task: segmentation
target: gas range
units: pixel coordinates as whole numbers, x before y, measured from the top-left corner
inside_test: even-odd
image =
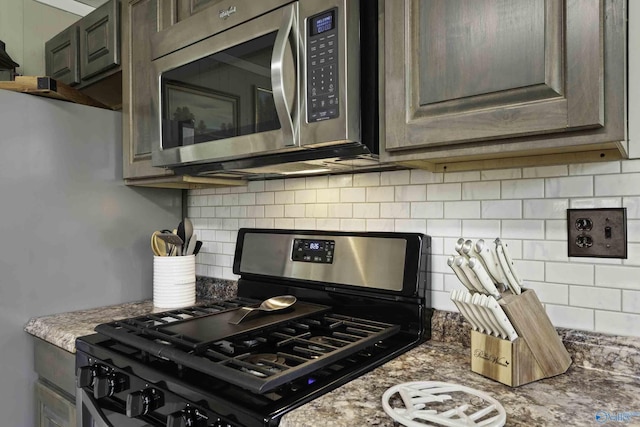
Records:
[[[430,337],[430,308],[425,296],[430,244],[428,236],[412,233],[384,233],[241,229],[238,235],[233,271],[240,275],[237,298],[125,319],[97,326],[96,334],[79,338],[76,343],[78,425],[149,426],[276,426],[283,414],[351,380],[396,357]],[[277,295],[293,295],[297,302],[287,309],[271,313],[255,312],[236,325],[232,321],[243,307],[257,307],[261,301]]]

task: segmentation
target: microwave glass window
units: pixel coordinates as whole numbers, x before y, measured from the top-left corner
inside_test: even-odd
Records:
[[[276,36],[274,32],[211,55],[163,73],[161,78],[162,90],[162,115],[163,149],[225,139],[232,137],[280,129],[281,125],[277,116],[272,92],[271,73],[271,57]]]

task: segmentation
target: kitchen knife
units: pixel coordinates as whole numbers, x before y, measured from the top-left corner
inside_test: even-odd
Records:
[[[454,263],[457,267],[461,269],[477,293],[478,292],[484,293],[485,291],[483,287],[480,283],[477,277],[473,271],[468,264],[468,259],[462,256],[456,256]]]
[[[480,331],[480,328],[472,317],[468,312],[466,306],[460,301],[458,301],[458,290],[451,290],[450,298],[458,308],[461,315],[467,320],[474,330]]]
[[[514,269],[513,262],[508,262],[512,259],[507,257],[509,256],[506,249],[506,244],[503,244],[501,240],[498,237],[495,241],[496,247],[496,252],[498,256],[499,263],[507,280],[507,283],[512,292],[517,295],[521,293],[521,288],[519,280],[514,274]]]
[[[494,327],[497,333],[497,336],[503,339],[507,339],[508,335],[502,326],[502,325],[496,318],[492,310],[489,309],[487,305],[488,303],[488,299],[492,296],[482,294],[478,294],[479,296],[476,301],[477,305],[481,306],[489,319],[491,323]]]
[[[487,321],[483,315],[482,315],[480,307],[476,306],[472,301],[472,295],[469,293],[463,293],[463,300],[466,305],[475,318],[477,323],[478,323],[484,333],[491,335],[495,334],[494,333],[491,324]]]
[[[471,240],[467,240],[463,243],[462,250],[463,254],[467,257],[474,255],[472,251],[473,251],[473,243]]]
[[[469,280],[463,271],[459,267],[455,265],[455,260],[456,256],[451,255],[447,260],[447,263],[454,272],[462,284],[468,289],[473,292],[477,292],[475,288],[469,281]]]
[[[471,294],[468,292],[462,290],[458,290],[457,296],[458,301],[465,307],[467,312],[469,316],[476,325],[480,333],[489,333],[489,330],[485,324],[484,320],[480,316],[478,311],[477,313],[477,308],[472,305],[471,300]]]
[[[487,293],[495,297],[496,300],[503,298],[485,269],[485,268],[477,258],[473,256],[469,258],[468,264],[471,269],[475,274],[478,280]]]
[[[500,284],[506,287],[506,279],[502,273],[498,264],[497,255],[494,248],[493,250],[483,239],[479,239],[474,246],[474,250],[477,255],[496,284]]]
[[[497,320],[501,327],[506,333],[510,341],[514,341],[518,336],[511,322],[502,308],[496,300],[492,297],[488,295],[486,302],[487,308],[493,312],[496,320]]]
[[[454,248],[457,253],[461,256],[465,256],[465,255],[462,250],[465,240],[464,238],[459,238],[456,243]]]
[[[498,326],[494,321],[491,316],[486,307],[482,305],[482,298],[483,294],[474,294],[471,299],[471,303],[475,306],[480,315],[489,329],[491,335],[493,335],[497,337],[500,336],[500,330]]]

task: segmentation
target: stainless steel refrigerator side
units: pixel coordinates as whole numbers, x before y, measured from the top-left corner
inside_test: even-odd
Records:
[[[32,338],[23,329],[29,318],[39,316],[150,298],[152,294],[152,253],[149,246],[149,237],[152,231],[177,224],[181,216],[181,194],[179,190],[145,189],[125,186],[122,177],[122,137],[121,114],[117,112],[0,90],[0,138],[2,149],[0,160],[0,229],[4,242],[0,247],[0,343],[3,362],[0,366],[0,411],[3,425],[34,425],[34,362]]]

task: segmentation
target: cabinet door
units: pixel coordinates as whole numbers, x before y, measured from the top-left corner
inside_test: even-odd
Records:
[[[76,416],[75,403],[60,394],[39,380],[35,384],[36,422],[38,427],[76,427]]]
[[[604,41],[605,2],[596,0],[406,0],[402,2],[387,1],[385,5],[385,57],[386,149],[390,152],[417,148],[450,146],[454,144],[602,128],[605,122],[604,81]]]
[[[79,42],[78,25],[74,24],[57,35],[45,43],[45,53],[46,75],[68,85],[73,86],[80,83],[79,53]]]
[[[120,64],[120,25],[119,0],[110,0],[82,19],[79,24],[80,30],[80,60],[81,78],[84,80],[92,77]]]
[[[150,37],[157,31],[158,21],[158,0],[138,0],[123,5],[123,55],[125,59],[123,66],[123,136],[124,178],[144,178],[172,174],[167,169],[151,167],[151,154],[154,144],[159,144],[159,133],[158,129],[159,115],[152,102],[153,91],[157,89],[158,84],[151,61],[151,50]]]

